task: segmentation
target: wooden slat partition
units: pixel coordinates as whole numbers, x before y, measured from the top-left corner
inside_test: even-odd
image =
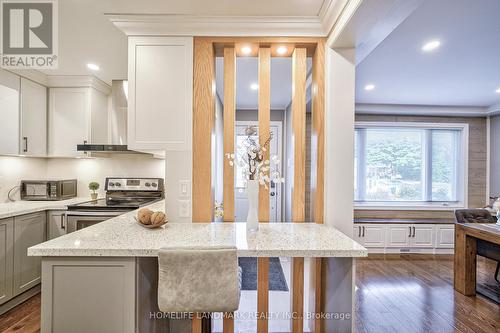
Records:
[[[230,166],[226,157],[226,153],[234,153],[235,149],[235,144],[234,140],[235,134],[236,83],[236,55],[234,47],[226,47],[224,50],[224,101],[223,112],[224,124],[223,129],[224,133],[223,140],[224,151],[223,184],[223,204],[224,202],[223,219],[224,222],[234,222],[235,217],[234,204],[235,197],[234,188],[234,168]]]
[[[202,318],[198,316],[199,315],[195,313],[194,316],[191,321],[192,323],[192,333],[202,333]]]
[[[223,322],[223,333],[234,333],[234,312],[229,312],[231,313],[224,313]]]
[[[259,64],[258,68],[259,72],[258,79],[259,84],[258,97],[258,116],[259,138],[259,142],[261,146],[265,143],[269,136],[270,132],[270,63],[271,57],[270,48],[259,48]],[[270,201],[269,188],[265,188],[264,186],[259,186],[259,221],[264,222],[268,222],[270,217]],[[264,158],[265,160],[270,158],[270,148],[264,154]]]
[[[324,41],[320,41],[317,45],[313,58],[312,71],[312,87],[311,91],[312,99],[311,144],[311,217],[314,223],[324,224],[324,130],[325,108],[325,46]],[[323,271],[324,263],[322,258],[314,258],[311,263],[311,278],[314,284],[314,312],[319,313],[323,312],[324,307],[323,286],[324,280]],[[324,329],[323,325],[324,321],[317,315],[313,324],[315,333],[321,333]]]
[[[270,130],[270,96],[271,92],[270,83],[270,72],[271,52],[270,48],[264,48],[260,47],[258,53],[259,62],[258,71],[259,71],[258,78],[259,83],[258,100],[258,116],[259,138],[259,142],[262,146],[269,136]],[[268,321],[267,317],[269,304],[269,258],[258,258],[258,276],[257,311],[258,315],[257,324],[257,333],[268,333]],[[259,186],[259,222],[269,222],[270,216],[270,202],[269,189],[263,186]],[[269,159],[270,155],[270,148],[264,154],[264,159]]]
[[[212,220],[213,202],[213,194],[211,180],[211,136],[214,129],[215,113],[215,94],[214,90],[215,70],[214,48],[211,40],[201,37],[194,38],[193,97],[193,176],[192,187],[193,195],[192,210],[193,222],[208,222]]]
[[[305,168],[306,146],[305,142],[306,126],[306,87],[307,65],[307,50],[304,48],[295,48],[292,57],[292,134],[294,161],[294,171],[292,197],[292,222],[304,222],[305,218]],[[304,258],[292,258],[292,311],[294,315],[292,322],[292,333],[303,333],[304,284]]]

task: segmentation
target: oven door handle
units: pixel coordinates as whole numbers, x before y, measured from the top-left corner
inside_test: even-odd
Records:
[[[86,211],[69,211],[66,213],[66,217],[75,216],[108,216],[112,217],[121,215],[126,213],[129,211],[92,211],[94,212]]]

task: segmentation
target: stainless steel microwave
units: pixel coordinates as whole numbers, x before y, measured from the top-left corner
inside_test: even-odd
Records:
[[[77,179],[71,179],[69,180],[48,180],[44,181],[36,180],[21,180],[21,200],[62,200],[72,198],[77,196]]]

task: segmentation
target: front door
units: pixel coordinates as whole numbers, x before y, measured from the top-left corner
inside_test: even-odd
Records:
[[[245,185],[246,181],[242,175],[241,169],[240,171],[237,165],[235,171],[235,222],[245,222],[248,211],[248,202],[245,191]],[[281,184],[272,183],[270,186],[270,222],[281,222]],[[270,127],[273,136],[270,145],[270,155],[277,155],[280,161],[282,161],[281,150],[282,145],[281,130],[281,122],[271,122]],[[258,122],[252,121],[237,121],[235,131],[235,151],[237,151],[240,144],[246,138],[245,129],[249,126],[258,126]],[[282,173],[282,165],[281,163],[277,165],[279,173]]]

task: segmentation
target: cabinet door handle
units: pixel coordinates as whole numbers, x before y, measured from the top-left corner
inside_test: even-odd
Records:
[[[28,137],[23,137],[24,145],[23,152],[28,152]]]
[[[365,226],[362,227],[363,229],[362,237],[365,237]]]
[[[415,236],[415,227],[413,227],[413,239]]]
[[[66,227],[64,221],[64,214],[61,214],[60,217],[60,228],[64,230],[66,229]]]
[[[358,237],[361,237],[361,226],[358,226]]]
[[[409,238],[412,237],[412,228],[413,227],[409,226],[409,237],[408,235]]]

